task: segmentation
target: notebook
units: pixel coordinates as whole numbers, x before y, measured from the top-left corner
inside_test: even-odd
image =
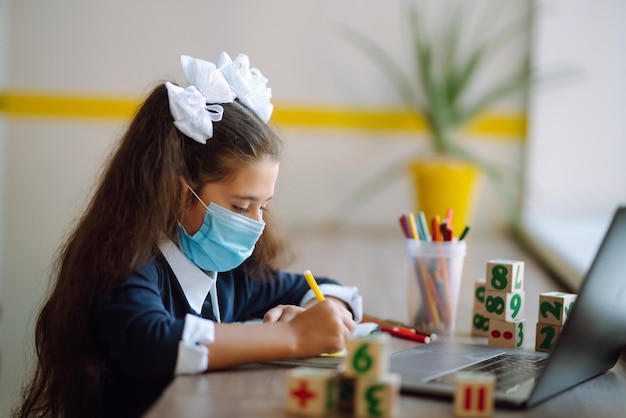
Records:
[[[614,366],[626,344],[626,206],[618,208],[578,292],[576,301],[551,353],[506,349],[448,341],[439,341],[392,354],[390,363],[392,371],[401,374],[401,389],[403,393],[434,396],[453,397],[455,389],[454,373],[470,367],[476,370],[493,372],[497,376],[495,398],[497,406],[523,408],[532,406],[600,374]],[[505,383],[502,371],[508,369],[517,381]]]
[[[270,361],[266,363],[278,365],[293,366],[304,366],[322,368],[338,368],[341,364],[347,352],[345,349],[336,353],[322,354],[315,357],[300,359],[283,359]],[[377,324],[366,322],[358,323],[352,334],[353,338],[363,337],[381,332],[380,328]]]

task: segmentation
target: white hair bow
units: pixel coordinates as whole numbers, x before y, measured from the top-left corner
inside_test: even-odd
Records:
[[[181,64],[189,86],[185,88],[166,82],[171,113],[174,118],[176,127],[187,136],[200,143],[205,144],[207,139],[213,137],[213,122],[221,121],[224,109],[220,104],[232,102],[236,98],[252,110],[266,123],[270,118],[273,108],[269,100],[271,96],[271,89],[266,87],[267,80],[256,68],[250,69],[248,57],[244,54],[240,54],[233,62],[224,51],[220,56],[217,65],[185,55],[181,56]]]
[[[250,68],[248,55],[240,54],[233,61],[227,53],[222,52],[217,62],[217,66],[221,71],[239,100],[244,104],[251,109],[267,124],[273,111],[273,106],[270,101],[271,95],[271,89],[266,87],[268,81],[257,68]]]
[[[197,142],[206,144],[206,140],[212,137],[213,133],[213,122],[221,121],[223,113],[223,107],[218,104],[207,105],[206,98],[195,86],[184,88],[175,85],[169,82],[165,83],[168,92],[170,111],[174,119],[175,126],[183,133]]]

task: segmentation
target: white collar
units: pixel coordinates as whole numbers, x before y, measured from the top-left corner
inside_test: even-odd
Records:
[[[217,303],[217,290],[215,285],[217,281],[217,272],[205,272],[194,264],[168,237],[159,244],[159,248],[175,275],[185,295],[189,304],[198,314],[202,312],[202,307],[208,293],[213,289],[211,293],[213,306],[213,312],[218,323],[220,320],[220,316],[219,307]]]

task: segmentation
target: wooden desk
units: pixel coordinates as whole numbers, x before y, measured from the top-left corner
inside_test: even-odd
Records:
[[[287,366],[250,365],[226,371],[193,376],[178,377],[146,414],[146,418],[225,417],[243,417],[266,418],[289,417],[284,409]],[[366,310],[372,314],[393,316],[403,312],[398,306],[402,301],[398,296],[404,288],[404,268],[401,257],[403,244],[396,235],[348,236],[344,235],[331,237],[311,237],[302,241],[323,244],[305,249],[308,258],[305,265],[317,272],[325,265],[328,270],[321,273],[337,277],[349,277],[339,271],[333,271],[334,266],[358,266],[359,272],[347,283],[359,286],[364,296]],[[584,383],[529,410],[496,409],[495,417],[515,416],[626,417],[626,353],[615,367],[603,375]],[[537,321],[538,295],[541,291],[564,290],[515,244],[509,237],[500,235],[486,236],[474,235],[469,242],[461,294],[472,293],[473,279],[485,276],[485,261],[494,258],[525,260],[525,286],[527,294],[526,316],[528,333],[525,348],[534,349],[534,325]],[[452,417],[452,401],[404,395],[400,399],[398,417]],[[457,314],[458,338],[468,339],[471,314],[471,299],[461,297]],[[385,278],[398,278],[400,285],[390,292],[381,291],[380,272],[385,272]],[[397,351],[411,347],[414,343],[393,338],[392,350]],[[331,241],[333,247],[339,249],[334,257],[326,248]],[[323,262],[317,270],[314,259],[316,251]],[[367,277],[367,271],[374,271],[377,277]],[[296,266],[295,271],[303,270],[303,266]]]
[[[227,417],[240,418],[246,417],[265,418],[294,417],[285,411],[286,373],[289,367],[266,365],[251,365],[227,371],[207,373],[199,376],[179,377],[169,387],[145,417],[150,418],[189,418],[202,417],[223,418]],[[579,417],[624,417],[626,413],[626,357],[624,354],[617,365],[610,371],[563,393],[531,409],[525,410],[496,409],[495,417],[545,417],[556,416]],[[406,418],[419,416],[438,417],[452,417],[452,400],[434,399],[409,395],[401,395],[397,418]],[[395,349],[405,348],[415,343],[397,345],[394,338]],[[332,416],[352,416],[336,414]]]

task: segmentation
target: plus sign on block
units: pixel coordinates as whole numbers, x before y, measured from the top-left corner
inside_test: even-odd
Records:
[[[305,367],[298,367],[289,371],[287,378],[287,394],[286,407],[287,411],[303,415],[316,416],[328,414],[335,408],[337,375],[335,370],[324,369]]]
[[[456,379],[456,389],[454,399],[454,413],[456,417],[488,417],[493,414],[494,404],[495,375],[486,373],[458,372]]]

